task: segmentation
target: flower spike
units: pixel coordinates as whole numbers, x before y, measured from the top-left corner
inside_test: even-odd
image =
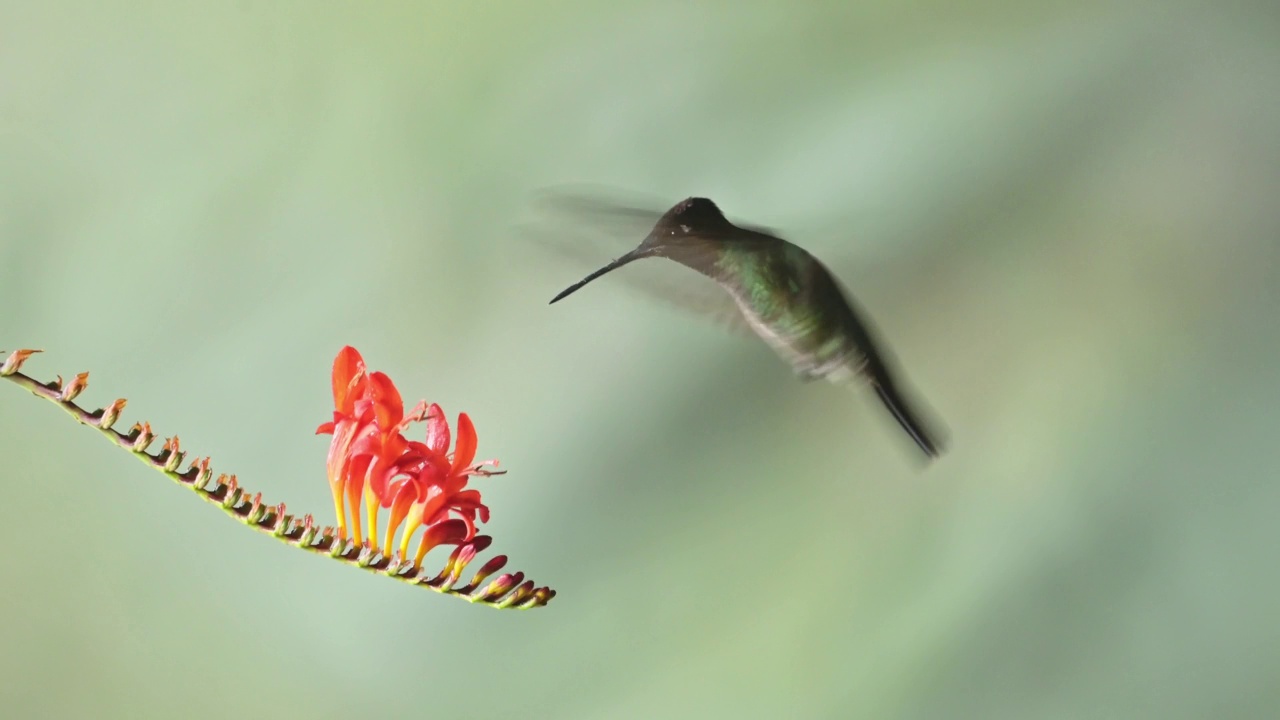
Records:
[[[59,406],[80,423],[97,429],[104,437],[243,524],[311,553],[329,556],[348,565],[479,604],[500,608],[528,609],[545,605],[557,594],[550,587],[537,587],[520,572],[500,574],[486,585],[481,585],[507,564],[506,555],[498,555],[485,562],[467,586],[455,587],[470,563],[493,542],[489,536],[475,534],[475,523],[488,520],[488,508],[480,502],[479,491],[465,487],[471,477],[495,474],[480,467],[497,461],[475,464],[475,430],[466,414],[459,415],[457,448],[449,455],[450,431],[440,406],[420,404],[405,416],[398,391],[385,375],[372,382],[359,353],[349,346],[340,352],[333,368],[334,420],[321,426],[317,432],[334,435],[329,454],[329,476],[339,523],[337,527],[319,527],[309,513],[300,518],[287,514],[284,502],[272,506],[240,485],[236,475],[214,474],[209,457],[188,460],[175,435],[166,439],[158,452],[148,452],[157,437],[148,422],[136,422],[126,434],[114,429],[127,403],[122,397],[104,408],[89,412],[74,401],[87,388],[88,373],[80,373],[64,386],[61,381],[41,383],[19,370],[36,351],[22,350],[11,353],[0,366],[0,376]],[[381,549],[371,533],[367,539],[360,538],[360,500],[368,504],[372,498],[374,519],[379,507],[392,509],[392,521]],[[442,568],[434,577],[423,570],[423,562],[432,549],[441,546],[455,546]],[[427,422],[426,443],[406,440],[399,435],[413,423]],[[417,529],[423,530],[413,562],[404,556]],[[348,499],[355,533],[349,543],[343,515]],[[359,473],[360,488],[352,493],[350,480]],[[394,548],[391,540],[399,529],[401,542]]]

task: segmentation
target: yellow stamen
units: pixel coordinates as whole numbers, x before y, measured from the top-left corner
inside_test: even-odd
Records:
[[[362,531],[361,516],[359,509],[360,500],[352,484],[348,483],[347,488],[347,499],[351,509],[351,518],[353,530],[351,534],[352,540],[358,544],[362,542],[363,535]]]
[[[393,539],[395,530],[394,526],[389,524],[385,532],[383,547],[388,555],[390,554],[393,546]],[[402,552],[400,556],[404,556]]]
[[[346,540],[346,522],[344,496],[343,490],[339,487],[335,487],[333,493],[334,506],[337,523],[337,534],[339,539]]]
[[[393,555],[393,544],[396,531],[402,526],[412,507],[412,501],[398,495],[391,505],[383,548],[384,553],[389,557]],[[395,554],[400,563],[406,562],[406,553],[402,545],[400,552]]]
[[[366,478],[364,493],[364,500],[368,524],[368,544],[374,551],[378,551],[377,536],[378,515],[379,503],[371,488],[371,485]]]
[[[408,556],[408,548],[413,535],[421,524],[421,514],[416,507],[411,509],[401,538],[399,553],[402,560],[407,560]],[[420,567],[425,553],[420,551],[416,557],[413,566],[416,571]]]

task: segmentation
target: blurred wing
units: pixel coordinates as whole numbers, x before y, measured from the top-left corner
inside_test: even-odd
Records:
[[[541,211],[536,218],[520,224],[517,230],[522,240],[532,243],[547,254],[558,258],[574,271],[563,279],[566,286],[635,247],[646,237],[663,212],[637,205],[602,199],[601,193],[586,194],[547,190],[535,205]],[[690,269],[668,260],[653,258],[633,263],[610,274],[609,279],[649,298],[700,316],[737,333],[754,334],[732,296],[715,282]]]
[[[562,222],[607,228],[614,232],[626,233],[633,232],[639,234],[632,246],[639,243],[662,215],[664,211],[653,209],[660,206],[660,200],[601,186],[573,185],[544,189],[536,193],[533,204],[547,219],[555,219]]]
[[[627,250],[642,240],[666,211],[657,209],[662,207],[662,201],[651,196],[645,196],[599,185],[566,185],[555,188],[547,188],[537,193],[535,202],[547,215],[559,215],[564,219],[592,225],[599,225],[612,230],[634,230],[639,234]],[[727,218],[740,228],[762,234],[779,237],[778,233],[772,228],[745,223],[735,218]]]

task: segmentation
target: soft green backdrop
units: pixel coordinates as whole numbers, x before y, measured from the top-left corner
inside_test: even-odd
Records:
[[[328,364],[350,342],[405,390],[476,418],[483,456],[499,456],[511,474],[485,482],[499,552],[561,595],[535,613],[498,613],[358,573],[251,534],[18,388],[0,384],[0,713],[7,718],[435,717],[440,718],[1268,718],[1280,708],[1280,372],[1280,26],[1274,4],[895,2],[40,2],[0,2],[0,347],[46,348],[27,368],[41,377],[93,370],[88,405],[128,396],[127,423],[144,418],[272,499],[328,517],[324,439],[311,434],[328,413]],[[668,198],[708,194],[735,216],[777,228],[826,259],[874,316],[917,389],[950,428],[952,452],[925,472],[872,398],[796,381],[768,349],[603,281],[555,308],[545,302],[586,269],[537,253],[510,231],[538,187],[601,182]]]

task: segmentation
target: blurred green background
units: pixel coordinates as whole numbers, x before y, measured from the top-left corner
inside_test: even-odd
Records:
[[[0,384],[0,705],[10,718],[436,717],[627,718],[1275,718],[1280,669],[1280,374],[1280,16],[1273,3],[647,3],[17,2],[0,1],[0,346],[45,348],[26,368],[41,379],[90,369],[89,407],[127,396],[126,424],[143,418],[271,499],[330,520],[324,468],[329,365],[340,346],[353,343],[412,400],[425,397],[476,419],[482,457],[498,456],[511,474],[483,481],[498,553],[560,594],[545,610],[499,613],[354,572],[248,532],[19,388]],[[552,308],[546,301],[588,269],[539,252],[511,230],[538,188],[585,181],[664,196],[710,195],[732,216],[776,228],[827,261],[876,320],[914,388],[950,429],[950,453],[927,470],[872,397],[799,382],[767,348],[604,281]]]

